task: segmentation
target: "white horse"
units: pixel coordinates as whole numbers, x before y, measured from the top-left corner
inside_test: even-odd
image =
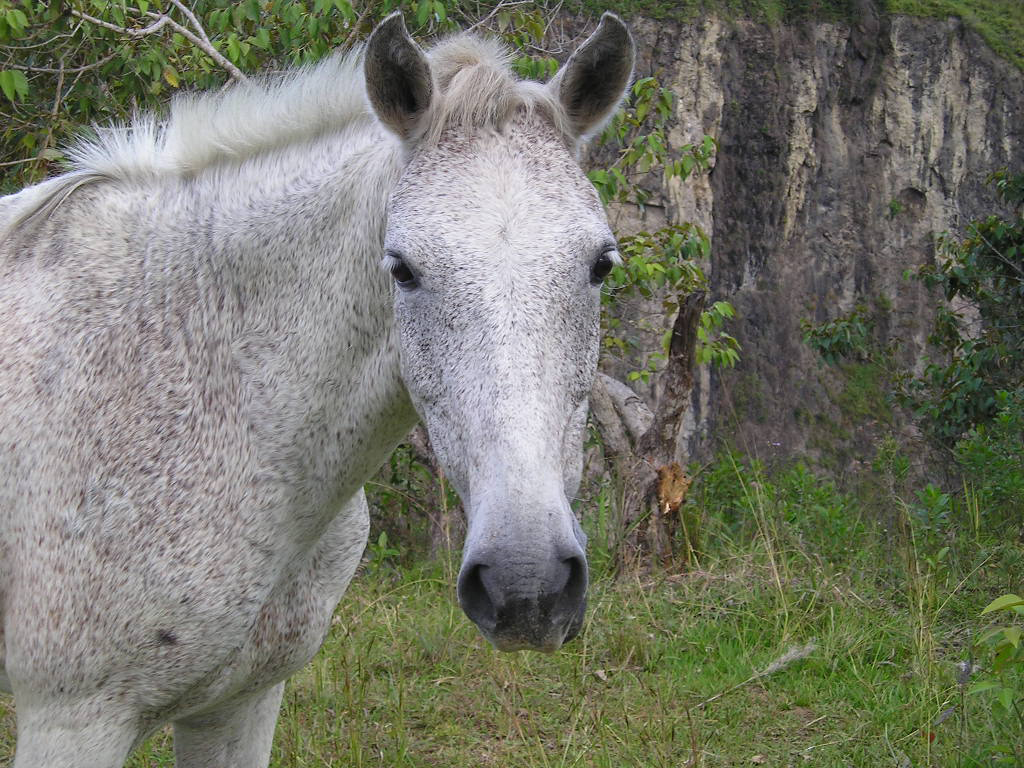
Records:
[[[500,44],[463,34],[422,52],[394,14],[375,31],[361,56],[339,57],[276,82],[176,101],[166,121],[150,118],[104,133],[74,150],[75,170],[0,200],[0,686],[15,696],[18,736],[14,768],[114,768],[159,725],[173,721],[178,766],[266,766],[284,680],[313,657],[364,549],[369,521],[362,485],[420,416],[468,512],[468,533],[457,591],[464,610],[496,648],[555,650],[581,628],[587,582],[584,539],[567,501],[579,483],[586,402],[597,361],[600,283],[619,256],[597,196],[575,162],[578,148],[615,110],[632,75],[633,43],[623,23],[609,14],[548,85],[516,80]]]

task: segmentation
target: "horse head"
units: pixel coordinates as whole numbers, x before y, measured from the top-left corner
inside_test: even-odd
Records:
[[[383,265],[395,279],[394,307],[404,384],[428,431],[439,461],[464,502],[469,526],[458,583],[459,600],[466,614],[499,650],[555,650],[581,630],[588,579],[584,535],[569,504],[580,482],[587,399],[598,361],[601,283],[620,256],[597,194],[577,164],[578,148],[613,115],[631,79],[635,51],[629,31],[610,13],[547,85],[517,80],[507,68],[507,55],[497,43],[462,36],[440,44],[425,54],[409,36],[398,13],[381,24],[367,43],[365,65],[369,101],[380,122],[400,140],[407,162],[388,204]]]

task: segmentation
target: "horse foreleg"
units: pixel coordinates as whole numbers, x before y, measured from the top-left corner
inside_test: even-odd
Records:
[[[137,723],[107,718],[102,707],[97,707],[50,704],[35,707],[16,702],[17,738],[13,768],[80,768],[85,765],[94,768],[121,768],[139,736]]]
[[[268,765],[274,731],[284,687],[283,682],[251,697],[232,702],[218,709],[174,722],[174,744],[177,768],[260,768]]]

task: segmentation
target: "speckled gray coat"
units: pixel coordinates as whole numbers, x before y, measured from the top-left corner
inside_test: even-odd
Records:
[[[613,111],[630,77],[633,46],[621,22],[610,16],[549,86],[515,82],[494,43],[459,36],[423,55],[394,16],[377,30],[366,51],[258,88],[179,102],[166,122],[147,119],[77,147],[78,169],[0,201],[0,688],[14,692],[19,732],[15,768],[114,768],[153,729],[173,721],[179,766],[266,766],[283,681],[315,654],[365,546],[368,519],[361,486],[421,414],[469,513],[469,533],[458,591],[466,612],[498,648],[556,648],[579,629],[587,582],[582,538],[565,498],[578,482],[581,425],[596,360],[600,276],[617,256],[596,196],[574,163],[575,146]]]

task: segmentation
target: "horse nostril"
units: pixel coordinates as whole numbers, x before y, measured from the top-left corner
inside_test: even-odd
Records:
[[[568,606],[577,606],[585,596],[588,580],[587,567],[584,558],[577,555],[563,560],[563,564],[567,565],[569,572],[565,585],[562,590],[562,596]]]
[[[586,604],[586,595],[588,584],[588,571],[585,559],[581,555],[563,559],[562,564],[568,568],[568,577],[556,603],[555,613],[561,616],[565,630],[563,642],[567,642],[575,637],[582,627]]]
[[[496,608],[494,602],[483,581],[483,573],[488,566],[481,564],[477,564],[463,570],[458,582],[457,590],[460,603],[466,615],[476,624],[487,631],[492,631],[496,624]]]

